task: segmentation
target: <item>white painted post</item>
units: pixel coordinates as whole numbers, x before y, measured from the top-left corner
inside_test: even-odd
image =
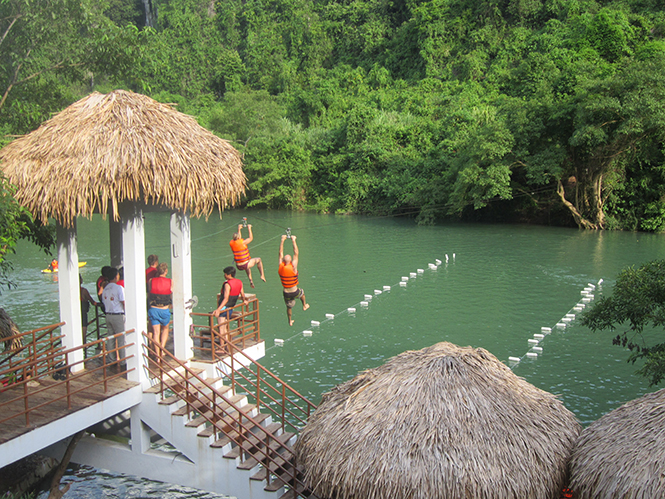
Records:
[[[135,346],[127,348],[127,354],[132,356],[128,362],[128,368],[133,369],[128,376],[130,380],[140,382],[144,387],[149,383],[144,366],[144,359],[143,355],[145,341],[142,333],[147,331],[146,285],[144,264],[145,258],[145,242],[143,213],[139,207],[131,203],[124,203],[121,207],[122,225],[122,244],[124,259],[125,296],[125,326],[127,330],[135,329],[136,333],[127,338],[127,343],[134,342]]]
[[[71,228],[67,228],[58,223],[56,225],[57,252],[58,264],[58,278],[60,313],[60,321],[65,323],[61,328],[63,336],[63,346],[67,349],[78,347],[83,344],[82,333],[82,326],[78,258],[76,228],[75,220]],[[71,368],[73,373],[83,369],[83,350],[81,348],[68,356],[69,364],[79,363]]]
[[[173,282],[173,331],[174,355],[181,360],[186,360],[193,357],[193,341],[189,334],[192,320],[184,303],[192,297],[191,247],[190,219],[188,215],[177,212],[173,212],[170,219],[171,245],[171,267]]]
[[[131,446],[132,452],[139,454],[144,454],[150,450],[150,433],[143,423],[140,416],[140,404],[130,409],[130,420],[131,442]]]

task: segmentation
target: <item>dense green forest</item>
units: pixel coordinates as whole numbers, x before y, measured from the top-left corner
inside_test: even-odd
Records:
[[[665,15],[662,1],[648,0],[286,0],[0,0],[0,17],[0,127],[3,142],[34,129],[44,120],[91,91],[107,92],[119,87],[143,93],[197,117],[200,123],[233,143],[244,155],[249,185],[246,202],[249,206],[315,210],[323,212],[413,215],[422,224],[448,218],[577,226],[589,228],[665,231]]]

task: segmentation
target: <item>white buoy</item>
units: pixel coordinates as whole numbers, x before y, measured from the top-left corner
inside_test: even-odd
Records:
[[[592,299],[591,298],[587,296],[582,299],[582,303],[590,303]]]
[[[588,294],[587,297],[588,298],[592,300],[595,299],[595,295],[593,294]]]
[[[404,282],[408,281],[409,279],[409,277],[403,276],[402,278],[401,276],[401,281]]]
[[[598,285],[601,285],[603,283],[603,279],[602,278],[598,281]]]
[[[533,345],[535,344],[536,346],[539,342],[539,340],[537,339],[528,339],[528,343]]]
[[[333,319],[335,318],[335,314],[331,314],[327,313],[325,315],[327,319]]]
[[[381,290],[375,289],[374,292],[375,295],[379,295],[383,292]]]
[[[575,317],[575,314],[571,313],[567,313],[566,316],[567,317],[571,318],[572,319],[576,318]]]
[[[274,339],[274,344],[277,346],[283,346],[284,342],[284,340],[282,339],[276,339],[278,338]]]
[[[374,295],[365,294],[364,297],[365,300],[371,300],[373,296]]]
[[[556,327],[561,328],[565,328],[566,326],[566,324],[562,322],[556,324]]]
[[[455,259],[455,255],[456,257],[455,253],[452,254],[453,262]]]
[[[552,328],[550,327],[541,327],[541,332],[547,334],[547,333],[551,333]]]
[[[416,278],[417,276],[417,274],[413,272],[410,273],[410,278]]]
[[[571,318],[567,317],[563,317],[561,320],[561,322],[567,323],[571,322]]]
[[[438,259],[435,259],[436,266],[437,265],[441,265],[442,263],[442,261]]]
[[[538,357],[538,354],[534,352],[527,352],[526,355],[527,357],[536,358]]]
[[[407,283],[405,282],[401,282],[398,284],[402,287],[407,287]]]
[[[417,273],[420,274],[424,273],[424,269],[417,269]]]
[[[434,264],[430,263],[428,265],[429,269],[434,270],[438,267]]]
[[[537,339],[542,339],[544,338],[544,334],[542,334],[536,333],[535,335],[534,333],[534,338]]]
[[[303,336],[307,337],[311,337],[313,333],[311,330],[304,330],[303,332]]]
[[[350,307],[347,309],[349,313],[354,313],[356,312],[356,308]]]
[[[313,320],[311,322],[311,326],[319,326],[321,322]]]
[[[383,288],[384,291],[389,291],[391,290],[391,286],[387,285],[384,285]]]
[[[519,357],[515,357],[511,356],[507,359],[511,362],[520,362],[520,358]]]
[[[368,301],[362,301],[361,300],[360,305],[364,307],[368,307],[369,303]]]
[[[583,290],[579,293],[583,296],[585,296],[589,294],[589,291],[585,290]]]
[[[595,284],[589,283],[586,285],[592,289],[594,289],[597,287],[594,285]]]
[[[534,351],[539,353],[543,351],[543,348],[538,346],[534,346],[533,348],[532,346],[532,350],[534,350]]]
[[[445,259],[447,263],[449,261],[449,257],[448,254],[445,254]]]
[[[576,305],[576,306],[572,308],[577,312],[579,312],[583,310],[583,307],[579,305]]]

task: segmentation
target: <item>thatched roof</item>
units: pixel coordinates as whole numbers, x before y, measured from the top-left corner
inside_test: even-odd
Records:
[[[8,178],[18,188],[15,198],[43,222],[52,217],[69,227],[77,215],[90,216],[96,212],[106,214],[110,204],[117,214],[117,203],[128,201],[164,206],[196,216],[207,215],[216,207],[220,210],[237,202],[244,191],[246,183],[239,153],[231,145],[200,126],[195,119],[143,95],[119,90],[107,94],[93,93],[70,106],[29,134],[15,140],[0,151],[0,166]]]
[[[665,388],[627,403],[602,417],[584,430],[574,451],[571,461],[571,488],[579,498],[622,498],[647,499],[665,496]]]
[[[535,387],[518,377],[495,357],[484,349],[462,348],[449,343],[440,343],[422,350],[403,352],[380,367],[366,371],[324,395],[322,402],[299,437],[295,446],[299,462],[304,467],[306,480],[319,498],[427,499],[444,498],[558,498],[567,477],[567,462],[580,430],[575,417],[556,397]]]

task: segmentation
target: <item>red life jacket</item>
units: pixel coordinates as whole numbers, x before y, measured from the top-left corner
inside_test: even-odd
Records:
[[[250,254],[248,248],[243,239],[238,239],[230,241],[230,246],[233,252],[234,258],[237,265],[243,265],[250,261]]]
[[[226,308],[231,308],[236,305],[240,292],[242,288],[242,281],[235,278],[231,278],[224,283],[229,286],[229,296],[228,300],[226,304]],[[223,292],[219,298],[218,303],[218,307],[223,299]]]
[[[278,272],[280,276],[281,281],[284,288],[290,288],[294,287],[298,285],[298,273],[294,271],[292,263],[286,264],[282,262],[279,267]]]
[[[164,277],[154,277],[150,282],[149,297],[148,297],[150,306],[164,306],[171,305],[172,301],[171,288],[171,279]]]

